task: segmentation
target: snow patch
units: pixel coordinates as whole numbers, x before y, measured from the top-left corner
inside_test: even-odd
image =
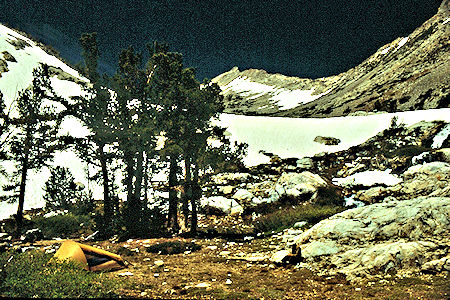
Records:
[[[246,97],[250,100],[258,98],[265,95],[268,95],[271,102],[279,106],[281,110],[285,110],[297,107],[300,104],[304,104],[313,101],[330,92],[331,89],[321,94],[315,95],[311,95],[315,92],[315,88],[304,90],[297,89],[293,90],[283,88],[279,88],[249,80],[247,76],[241,76],[236,78],[226,85],[222,87],[223,92],[227,92],[232,91]],[[267,106],[264,106],[257,109],[265,108]]]
[[[273,101],[279,106],[281,110],[285,110],[295,108],[300,104],[304,104],[315,100],[330,92],[331,89],[321,94],[315,95],[311,95],[315,92],[315,88],[308,90],[292,90],[282,89],[274,96],[270,99]]]
[[[433,138],[433,142],[431,147],[432,149],[436,149],[441,148],[444,142],[448,137],[450,134],[450,124],[446,124],[446,126]]]
[[[405,37],[403,38],[402,38],[398,44],[397,48],[394,50],[396,51],[404,45],[406,44],[406,43],[409,39],[409,37]]]
[[[448,23],[450,21],[450,17],[446,19],[443,23],[444,25]]]
[[[362,201],[356,200],[355,201],[355,196],[354,194],[349,197],[344,198],[344,207],[357,207],[355,208],[361,207],[365,205]]]
[[[379,170],[360,172],[362,173],[356,173],[350,176],[343,178],[333,178],[333,183],[339,186],[348,188],[359,185],[366,186],[370,187],[371,186],[382,184],[389,186],[395,185],[403,181],[402,179],[397,177],[396,175],[390,174],[392,169],[388,169],[384,171]]]
[[[390,46],[386,48],[379,53],[384,54],[388,53],[391,48],[391,46]]]
[[[248,80],[246,76],[238,77],[226,85],[221,88],[225,92],[231,90],[244,96],[252,96],[252,98],[256,98],[264,94],[275,91],[275,87],[259,83]]]

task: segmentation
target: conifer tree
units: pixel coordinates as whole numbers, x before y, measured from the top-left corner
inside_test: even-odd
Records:
[[[46,207],[53,210],[61,209],[62,210],[71,210],[74,202],[77,195],[76,190],[77,188],[73,176],[68,168],[64,167],[57,166],[52,168],[50,177],[45,184],[44,189],[44,199],[46,203]]]
[[[20,92],[17,101],[17,105],[18,117],[11,120],[15,133],[9,144],[10,159],[14,160],[17,165],[17,170],[14,175],[15,182],[4,189],[13,192],[6,197],[10,202],[18,201],[18,207],[16,217],[17,233],[20,234],[23,223],[23,212],[28,172],[32,170],[36,171],[47,165],[52,158],[56,150],[63,149],[57,138],[57,132],[61,119],[56,111],[55,106],[57,102],[61,103],[60,99],[55,93],[50,85],[48,67],[46,64],[41,67],[33,71],[33,79],[31,87]]]
[[[149,99],[158,108],[156,118],[159,132],[163,132],[166,140],[164,147],[161,152],[161,157],[167,157],[169,162],[169,199],[168,228],[174,232],[178,232],[179,228],[178,220],[177,216],[178,210],[177,192],[175,188],[178,184],[178,176],[180,172],[178,164],[182,151],[180,145],[180,141],[182,133],[183,113],[184,103],[182,87],[182,73],[183,69],[182,54],[174,52],[169,52],[167,45],[154,42],[153,46],[149,46],[149,50],[151,57],[148,64],[146,94]]]
[[[89,80],[91,85],[86,90],[88,96],[79,98],[79,104],[80,106],[75,115],[82,120],[87,127],[91,130],[92,134],[88,139],[79,139],[76,148],[81,155],[80,156],[90,164],[99,167],[101,174],[101,181],[103,188],[103,221],[100,227],[103,235],[109,235],[113,233],[113,221],[116,214],[114,207],[118,207],[113,202],[114,197],[111,188],[114,183],[110,180],[111,174],[110,165],[114,156],[112,153],[105,151],[106,147],[115,141],[112,122],[114,113],[111,108],[111,100],[110,94],[105,86],[108,82],[106,77],[102,79],[97,71],[99,54],[96,33],[84,33],[79,40],[83,50],[82,55],[84,59],[83,71]]]
[[[146,204],[143,198],[143,186],[145,186],[144,175],[144,169],[148,169],[148,165],[150,158],[153,154],[156,143],[155,136],[155,108],[146,95],[145,87],[147,79],[145,75],[145,71],[142,65],[142,56],[134,51],[133,46],[127,49],[122,51],[119,57],[119,69],[112,81],[112,88],[116,93],[116,97],[114,102],[115,108],[115,116],[114,120],[115,132],[115,136],[117,140],[117,149],[125,168],[125,177],[123,182],[127,195],[126,205],[124,215],[124,219],[128,234],[136,236],[142,234],[144,220],[143,213],[146,208]]]

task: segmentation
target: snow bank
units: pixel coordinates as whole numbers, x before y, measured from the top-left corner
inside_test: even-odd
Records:
[[[249,144],[248,153],[243,162],[248,166],[253,166],[263,163],[268,163],[271,159],[264,155],[260,151],[276,154],[282,158],[312,156],[321,152],[334,152],[344,150],[362,143],[390,126],[391,120],[394,116],[398,116],[398,121],[407,125],[411,125],[423,120],[428,121],[439,120],[450,121],[450,108],[441,109],[379,114],[364,116],[353,116],[329,118],[290,118],[234,115],[230,114],[222,114],[216,124],[221,126],[226,127],[232,141],[243,142]],[[341,140],[340,145],[324,145],[313,141],[318,136],[328,136],[337,138]]]
[[[409,37],[405,37],[401,39],[398,44],[397,48],[394,50],[396,51],[402,47],[402,46],[406,44],[406,43],[409,39]]]
[[[0,89],[3,93],[6,104],[10,104],[16,97],[19,91],[30,86],[32,79],[32,71],[42,63],[59,68],[63,71],[81,80],[87,81],[81,77],[77,71],[68,66],[56,57],[48,54],[33,41],[9,28],[0,23],[0,46],[1,52],[6,51],[15,58],[16,62],[7,62],[9,71],[1,74],[0,83]],[[52,78],[52,83],[56,83],[55,89],[58,93],[63,94],[73,89],[81,89],[73,83],[70,88],[66,88],[67,80],[62,86],[56,82],[62,80]],[[21,41],[25,44],[25,49],[16,49],[12,43]]]
[[[388,169],[384,171],[375,170],[373,171],[367,171],[353,174],[353,175],[343,178],[333,178],[333,183],[339,186],[349,188],[360,185],[369,187],[372,186],[382,184],[389,186],[395,185],[403,181],[402,179],[397,177],[396,175],[390,174],[391,170],[392,169]]]

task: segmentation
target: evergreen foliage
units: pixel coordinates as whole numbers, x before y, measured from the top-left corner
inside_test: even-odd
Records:
[[[46,207],[52,210],[69,210],[71,209],[77,195],[77,187],[74,181],[74,179],[69,169],[68,168],[56,166],[57,167],[51,168],[51,173],[50,177],[45,184],[44,191],[44,199],[46,203]]]
[[[103,185],[103,204],[104,210],[100,228],[104,236],[113,234],[115,226],[114,221],[115,217],[118,213],[118,203],[113,203],[117,197],[113,194],[114,188],[114,184],[112,179],[113,173],[111,166],[112,161],[116,157],[113,153],[105,151],[106,146],[111,145],[115,140],[112,122],[114,118],[114,112],[111,106],[111,96],[106,87],[109,79],[105,77],[101,78],[97,70],[99,53],[97,42],[96,33],[84,33],[80,39],[80,43],[83,49],[84,65],[82,68],[83,72],[90,80],[90,84],[86,89],[87,96],[78,98],[79,109],[77,111],[76,116],[82,120],[92,133],[87,139],[78,139],[75,144],[76,149],[82,158],[89,164],[94,166],[100,170],[98,174],[94,174],[93,178],[97,179]]]
[[[53,158],[55,151],[63,148],[57,137],[57,133],[61,119],[61,114],[55,110],[62,105],[50,84],[48,65],[43,65],[33,71],[33,79],[31,87],[20,92],[16,101],[18,117],[9,120],[13,126],[14,134],[8,143],[9,149],[9,155],[8,159],[15,161],[17,166],[17,170],[13,176],[12,183],[3,188],[10,193],[2,199],[11,202],[19,201],[16,217],[18,234],[22,227],[22,218],[25,196],[25,190],[28,171],[35,170],[39,170],[43,167],[48,165],[49,161]]]
[[[94,206],[91,195],[88,194],[84,189],[84,185],[76,183],[69,168],[57,166],[50,169],[51,173],[50,177],[45,184],[44,189],[44,199],[46,203],[46,208],[47,208],[53,211],[58,210],[66,210],[78,215],[84,214],[88,214],[93,211]]]

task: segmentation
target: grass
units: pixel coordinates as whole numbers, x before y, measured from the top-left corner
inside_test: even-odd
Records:
[[[311,225],[316,223],[344,210],[343,206],[322,206],[310,204],[302,205],[284,208],[260,217],[256,220],[255,227],[255,233],[265,233],[278,232],[293,226],[296,222],[305,221]]]
[[[53,260],[51,254],[47,254],[41,251],[31,251],[19,254],[11,252],[7,252],[0,255],[0,264],[1,268],[0,279],[0,297],[46,298],[86,298],[117,297],[116,291],[120,288],[121,282],[109,279],[104,273],[95,273],[83,270],[77,263],[68,261],[64,262]]]

